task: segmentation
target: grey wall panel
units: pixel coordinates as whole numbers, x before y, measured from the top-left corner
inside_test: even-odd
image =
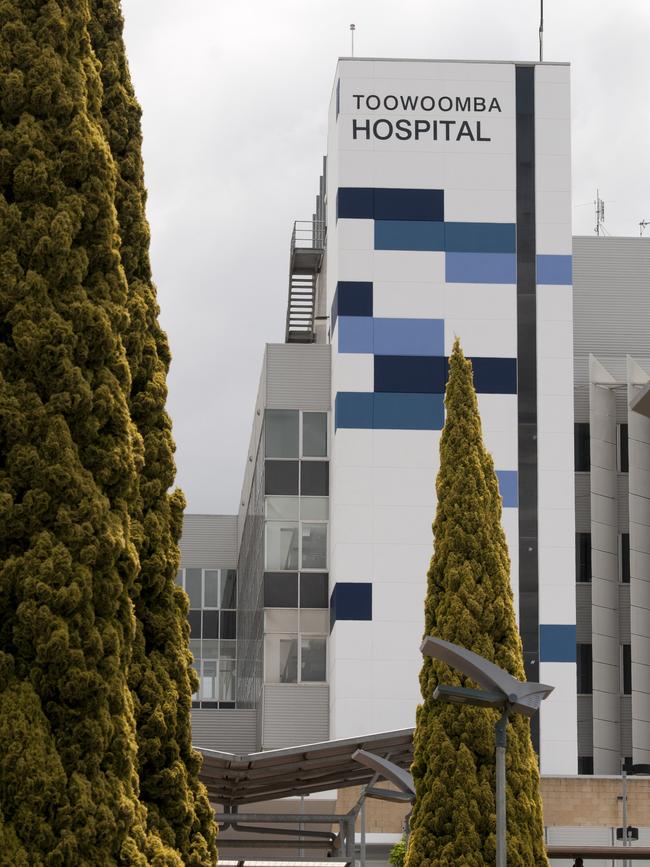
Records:
[[[579,756],[589,756],[593,755],[593,728],[592,695],[578,695],[577,700],[578,734],[578,752]]]
[[[590,359],[590,435],[591,457],[590,475],[591,493],[592,593],[593,716],[593,742],[594,774],[614,774],[620,770],[620,686],[619,677],[620,655],[618,604],[618,555],[616,477],[616,426],[614,390],[604,384],[614,382],[613,378],[601,363],[591,354]]]
[[[192,742],[194,746],[236,753],[245,753],[257,751],[257,736],[256,713],[254,709],[234,710],[192,709],[191,713],[192,729]]]
[[[225,568],[235,568],[237,564],[237,552],[238,544],[236,515],[208,515],[184,514],[183,529],[180,545],[182,567]]]
[[[591,594],[591,583],[576,583],[576,639],[577,643],[581,643],[591,644],[592,638]]]
[[[263,691],[264,704],[262,741],[263,749],[273,749],[323,741],[329,739],[329,687],[325,685],[321,686],[285,684],[265,684]]]
[[[266,407],[274,409],[287,408],[328,411],[331,403],[331,349],[329,344],[268,344],[266,352]]]

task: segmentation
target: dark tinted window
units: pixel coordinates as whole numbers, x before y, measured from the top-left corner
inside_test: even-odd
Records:
[[[630,538],[628,533],[623,533],[621,536],[621,581],[624,583],[630,583]]]
[[[264,576],[264,606],[276,608],[296,608],[298,605],[298,573],[276,572],[267,572]]]
[[[219,611],[215,610],[205,610],[203,613],[203,628],[202,630],[203,638],[219,638]]]
[[[190,625],[190,638],[201,638],[201,616],[202,612],[199,610],[190,610],[188,617]]]
[[[329,463],[322,461],[317,462],[307,461],[301,461],[301,474],[300,491],[302,495],[325,496],[329,494]]]
[[[576,581],[583,583],[591,582],[591,533],[576,533]]]
[[[626,695],[630,695],[632,691],[631,686],[631,645],[627,644],[622,646],[623,674],[623,693]]]
[[[328,573],[302,573],[300,577],[300,606],[303,608],[328,608]]]
[[[267,460],[265,463],[265,494],[291,495],[298,494],[298,461],[285,461]]]
[[[575,471],[590,471],[590,436],[588,423],[575,423],[574,428],[574,444],[575,466]]]
[[[592,644],[577,644],[577,692],[580,694],[592,694]]]
[[[232,639],[236,638],[236,611],[221,611],[221,639]]]
[[[578,758],[578,774],[587,775],[593,775],[593,756],[583,756]]]
[[[629,460],[628,437],[628,424],[621,424],[618,426],[619,436],[619,468],[621,472],[629,472]]]

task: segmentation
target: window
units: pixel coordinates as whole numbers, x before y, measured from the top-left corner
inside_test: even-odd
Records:
[[[185,570],[185,590],[189,597],[190,605],[190,609],[200,609],[202,606],[202,569],[189,568]]]
[[[329,496],[329,463],[321,461],[301,461],[300,493],[304,496]]]
[[[219,574],[218,570],[205,570],[204,577],[204,608],[219,608]]]
[[[298,663],[298,640],[297,635],[266,635],[265,640],[265,681],[269,683],[297,683]]]
[[[300,658],[301,682],[324,682],[326,679],[326,638],[322,637],[302,637]]]
[[[265,516],[267,520],[298,520],[299,516],[299,498],[287,496],[267,496],[266,501]]]
[[[583,756],[578,758],[578,775],[593,775],[593,756]]]
[[[326,668],[328,619],[328,610],[316,610],[302,611],[282,609],[266,609],[265,614],[265,682],[270,683],[321,683],[326,681],[327,674]]]
[[[221,570],[221,608],[235,610],[237,606],[237,591],[236,570]]]
[[[574,448],[575,472],[584,471],[590,471],[590,427],[588,423],[574,423]]]
[[[301,526],[302,546],[301,568],[306,569],[327,569],[327,523],[307,523],[303,522]]]
[[[298,572],[266,572],[264,576],[264,606],[274,608],[298,608]]]
[[[592,644],[577,644],[577,690],[578,694],[592,694]]]
[[[618,470],[623,473],[629,472],[629,456],[628,433],[628,424],[621,424],[617,426],[618,440],[617,446],[618,458]]]
[[[300,578],[300,608],[328,608],[328,577],[327,573],[301,573]]]
[[[620,579],[622,583],[630,583],[630,540],[629,533],[623,533],[620,537]]]
[[[266,460],[265,465],[265,493],[273,495],[297,495],[299,491],[299,461],[291,461]]]
[[[266,569],[270,571],[286,570],[297,571],[299,558],[299,523],[294,523],[270,521],[266,523]]]
[[[327,457],[327,413],[321,412],[303,412],[302,416],[303,426],[303,449],[302,454],[307,457]]]
[[[576,582],[585,583],[591,582],[592,578],[591,571],[591,533],[576,533]]]
[[[631,695],[632,691],[631,664],[631,645],[625,643],[622,647],[622,692],[626,695]]]
[[[300,497],[300,515],[303,520],[322,520],[326,521],[328,518],[328,497]]]
[[[265,457],[270,458],[279,458],[283,459],[298,458],[299,454],[299,414],[297,410],[266,410],[265,417]]]

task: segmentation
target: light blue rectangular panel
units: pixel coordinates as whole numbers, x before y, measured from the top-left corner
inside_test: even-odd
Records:
[[[374,318],[374,337],[373,350],[376,355],[427,356],[444,356],[444,320],[437,319],[389,318]]]
[[[572,624],[540,624],[540,662],[576,662],[576,626]]]
[[[537,271],[537,284],[556,285],[572,285],[572,256],[568,255],[539,255],[536,257]]]
[[[499,485],[499,489],[503,502],[504,507],[518,507],[518,475],[517,471],[511,470],[496,470]]]
[[[372,429],[373,419],[373,394],[369,392],[338,392],[335,399],[335,429]]]
[[[447,252],[445,256],[446,264],[446,282],[451,283],[480,283],[489,284],[494,283],[515,284],[517,275],[516,260],[516,253],[481,253],[459,252]]]
[[[471,223],[451,222],[445,224],[445,250],[449,252],[473,252],[516,253],[516,228],[514,223]]]
[[[444,251],[444,223],[422,220],[375,220],[374,227],[374,246],[376,250],[427,251]]]
[[[431,394],[397,393],[374,393],[373,428],[378,429],[409,430],[441,430],[444,423],[444,396]]]
[[[373,353],[373,317],[351,316],[338,316],[338,353]]]

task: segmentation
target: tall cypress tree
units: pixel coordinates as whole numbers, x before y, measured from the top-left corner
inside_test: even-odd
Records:
[[[168,584],[176,565],[181,499],[165,495],[173,478],[172,445],[164,404],[167,355],[156,319],[155,301],[133,284],[134,262],[147,260],[146,229],[128,231],[142,219],[123,191],[130,164],[138,180],[139,138],[134,138],[122,165],[107,128],[107,102],[90,36],[90,1],[0,0],[0,659],[0,850],[7,863],[22,865],[176,865],[215,862],[206,799],[196,783],[197,761],[189,746],[189,688],[183,599]],[[146,790],[156,752],[164,757],[152,787],[180,789],[173,823]],[[151,593],[152,621],[145,627],[141,597],[157,583],[159,594]],[[175,712],[155,701],[165,689],[180,708]],[[162,637],[147,646],[147,629]],[[128,133],[127,124],[116,115],[115,126]]]
[[[179,851],[186,865],[206,865],[214,863],[216,827],[205,789],[199,782],[200,755],[192,749],[190,722],[191,695],[196,687],[189,650],[186,595],[174,584],[179,560],[178,541],[181,529],[184,500],[180,492],[169,493],[175,474],[170,420],[165,410],[170,354],[167,339],[158,322],[158,308],[149,259],[149,229],[145,214],[146,195],[141,148],[141,113],[130,78],[123,40],[123,24],[119,0],[91,0],[92,15],[90,29],[93,47],[101,64],[103,124],[117,172],[116,199],[121,258],[129,288],[127,305],[129,320],[125,341],[131,374],[130,411],[143,443],[143,464],[139,477],[138,495],[131,506],[132,529],[141,567],[135,583],[136,643],[129,681],[134,694],[142,797],[148,808],[149,825]]]
[[[501,522],[501,501],[492,459],[484,447],[470,361],[464,357],[457,339],[451,355],[445,401],[446,419],[440,442],[440,467],[437,479],[437,511],[433,526],[434,552],[428,574],[427,596],[425,602],[425,631],[479,653],[521,679],[525,679],[521,643],[515,619],[509,576],[509,556]],[[413,771],[417,793],[405,867],[492,867],[496,856],[495,819],[495,710],[445,704],[431,698],[438,683],[477,686],[440,662],[425,657],[420,676],[423,703],[417,710]],[[508,725],[507,776],[508,864],[517,867],[548,864],[545,854],[538,768],[532,747],[528,720],[514,714]]]

